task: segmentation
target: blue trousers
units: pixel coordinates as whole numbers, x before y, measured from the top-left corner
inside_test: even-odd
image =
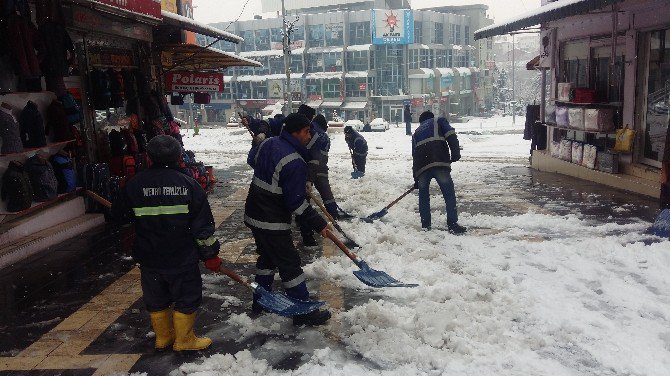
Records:
[[[430,183],[432,179],[436,180],[441,190],[446,207],[447,221],[448,225],[457,223],[458,219],[458,215],[456,207],[456,200],[453,181],[450,175],[450,169],[443,167],[434,167],[425,171],[419,176],[417,180],[419,192],[419,211],[421,219],[422,228],[429,228],[431,224],[430,199],[429,190]]]

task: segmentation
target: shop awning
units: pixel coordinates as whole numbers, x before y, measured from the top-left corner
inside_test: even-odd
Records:
[[[540,56],[541,55],[537,55],[537,56],[526,63],[526,69],[529,70],[535,70],[535,68],[539,66]]]
[[[449,76],[453,76],[454,74],[454,70],[451,68],[436,68],[436,69],[440,74],[442,77]]]
[[[322,100],[310,100],[305,103],[306,105],[315,109],[319,108],[323,102]]]
[[[163,24],[178,27],[184,30],[195,32],[195,33],[212,37],[218,39],[228,41],[235,43],[240,43],[244,41],[243,38],[231,33],[210,26],[196,21],[192,19],[170,12],[163,10],[161,12],[163,19]]]
[[[367,102],[346,102],[342,105],[341,109],[354,110],[361,110],[367,107]]]
[[[475,40],[506,34],[515,31],[547,22],[561,19],[576,15],[582,14],[624,1],[624,0],[558,0],[548,4],[493,25],[488,26],[475,31],[474,36]]]
[[[471,72],[469,68],[461,67],[456,67],[458,68],[453,68],[462,76],[466,76],[471,75]]]
[[[408,78],[421,78],[421,79],[434,77],[434,73],[433,73],[432,69],[426,68],[419,68],[417,69],[411,69],[409,72]]]
[[[321,105],[322,108],[338,108],[342,105],[342,101],[324,101]]]
[[[161,48],[162,52],[161,60],[164,69],[175,70],[174,69],[200,71],[219,71],[232,66],[245,66],[262,67],[262,64],[256,61],[242,57],[230,52],[223,51],[209,47],[203,47],[191,44],[166,45]]]

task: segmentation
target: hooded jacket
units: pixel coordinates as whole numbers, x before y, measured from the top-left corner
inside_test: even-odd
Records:
[[[18,212],[27,209],[31,206],[33,193],[29,177],[23,164],[17,161],[12,161],[2,176],[2,185],[0,197],[6,202],[8,212]]]
[[[424,121],[420,125],[415,131],[412,138],[413,173],[415,180],[422,173],[431,168],[440,167],[450,169],[451,162],[454,162],[460,159],[460,150],[456,132],[444,117],[436,120],[432,118]]]
[[[57,195],[58,182],[51,164],[46,160],[36,155],[26,160],[25,167],[29,175],[32,188],[34,201],[42,202],[50,200],[56,197]]]
[[[20,135],[19,127],[12,115],[0,109],[0,137],[2,144],[0,151],[0,153],[5,154],[17,153],[23,151],[23,146]]]
[[[305,160],[309,158],[307,149],[297,139],[287,132],[283,132],[280,136],[267,139],[257,146],[251,149],[247,160],[250,166],[254,168],[254,174],[245,205],[245,224],[252,229],[278,233],[289,233],[291,228],[292,214],[298,215],[316,231],[320,231],[326,226],[326,222],[311,206],[306,199],[306,192],[305,187],[307,180],[308,168]]]

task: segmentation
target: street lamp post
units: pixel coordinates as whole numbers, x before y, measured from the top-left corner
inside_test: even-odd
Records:
[[[512,34],[512,107],[512,113],[513,125],[515,125],[515,109],[516,105],[515,94],[515,34]]]
[[[282,40],[284,56],[284,60],[286,79],[284,94],[286,97],[286,105],[284,111],[284,115],[287,115],[292,112],[292,99],[290,71],[290,51],[289,33],[287,30],[287,26],[285,6],[285,0],[282,0],[282,20],[283,40]]]

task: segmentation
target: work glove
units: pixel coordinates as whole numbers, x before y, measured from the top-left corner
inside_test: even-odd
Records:
[[[337,205],[335,202],[331,202],[326,204],[325,205],[327,211],[331,216],[334,220],[339,220],[338,206]]]
[[[222,263],[222,259],[220,257],[216,256],[215,256],[204,261],[205,267],[210,270],[214,272],[218,272],[220,267]]]
[[[252,142],[252,146],[256,146],[263,142],[266,138],[266,136],[264,133],[260,133],[254,137]]]
[[[310,180],[306,181],[305,188],[307,192],[313,191],[313,184]]]
[[[451,162],[456,162],[461,159],[459,158],[462,157],[458,154],[456,155],[455,155],[451,158]]]
[[[414,184],[413,188],[415,189],[418,189],[419,188],[418,183],[418,181],[416,180],[415,179]]]

